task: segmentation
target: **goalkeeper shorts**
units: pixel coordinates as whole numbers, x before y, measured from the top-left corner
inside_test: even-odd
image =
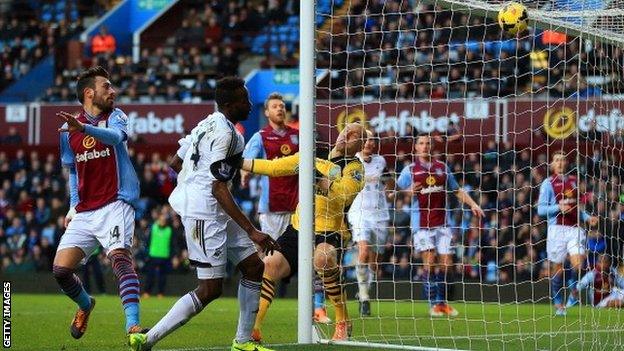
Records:
[[[298,231],[291,225],[289,225],[286,230],[277,240],[277,242],[280,246],[279,252],[285,257],[290,267],[290,275],[284,279],[287,280],[298,272]],[[337,261],[340,266],[342,261],[343,249],[343,243],[342,236],[337,232],[324,232],[322,233],[316,233],[315,238],[315,247],[321,243],[327,243],[333,246],[337,249]]]

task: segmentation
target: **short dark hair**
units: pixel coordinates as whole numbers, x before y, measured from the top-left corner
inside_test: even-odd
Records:
[[[267,109],[270,100],[281,100],[283,103],[284,99],[283,97],[280,93],[276,92],[273,92],[267,97],[264,103],[264,109]]]
[[[421,137],[427,137],[431,138],[432,137],[431,133],[423,132],[418,132],[415,137],[415,141],[416,140]]]
[[[95,78],[99,76],[104,78],[109,79],[109,73],[103,67],[99,66],[95,66],[80,73],[77,79],[76,90],[76,95],[80,103],[84,103],[84,88],[90,88],[95,89]]]
[[[218,106],[223,106],[224,104],[233,102],[236,100],[237,96],[236,97],[237,90],[241,89],[245,87],[245,82],[241,77],[228,76],[230,77],[225,77],[217,81],[215,92],[215,100]]]

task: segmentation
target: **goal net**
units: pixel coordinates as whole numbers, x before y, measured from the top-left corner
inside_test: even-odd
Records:
[[[379,348],[501,350],[578,350],[624,348],[624,314],[617,308],[624,300],[617,271],[622,267],[624,191],[621,186],[624,118],[621,105],[624,68],[624,0],[539,0],[522,2],[528,8],[529,29],[514,37],[501,31],[496,14],[507,2],[478,0],[316,0],[315,78],[316,146],[322,149],[332,145],[347,122],[362,122],[375,134],[375,152],[384,158],[388,171],[379,176],[367,173],[365,191],[376,191],[388,207],[350,209],[370,224],[354,237],[368,239],[368,261],[363,262],[361,244],[350,242],[342,261],[342,286],[346,293],[352,333],[348,343]],[[335,325],[314,324],[321,340],[330,343]],[[431,159],[416,151],[421,138],[432,141]],[[467,194],[485,213],[480,219],[459,193]],[[431,212],[442,213],[442,225],[431,218]],[[437,192],[445,192],[445,201],[433,200]],[[540,193],[547,202],[539,211]],[[589,271],[595,277],[579,283]],[[400,183],[407,171],[408,187]],[[370,314],[362,310],[365,301],[370,307]],[[376,251],[379,263],[370,262]],[[457,181],[457,191],[451,182],[450,176]],[[448,171],[436,165],[447,164]],[[410,191],[414,182],[421,185]]]

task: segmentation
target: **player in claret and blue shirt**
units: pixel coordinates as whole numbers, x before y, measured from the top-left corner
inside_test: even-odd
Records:
[[[416,156],[415,162],[404,168],[401,172],[396,183],[399,188],[412,191],[411,218],[411,226],[414,247],[421,255],[423,263],[422,279],[425,298],[429,299],[430,307],[429,313],[432,317],[457,316],[459,312],[447,303],[447,285],[453,278],[453,254],[452,233],[446,222],[447,210],[447,192],[453,192],[459,201],[469,206],[473,214],[479,217],[484,217],[483,211],[467,192],[459,187],[457,182],[446,164],[432,157],[432,138],[427,133],[417,136],[414,148]]]
[[[548,222],[547,237],[547,258],[550,263],[551,295],[556,311],[556,315],[565,315],[566,311],[563,302],[563,264],[569,254],[572,272],[567,286],[572,290],[576,289],[576,284],[585,260],[586,233],[580,226],[580,221],[587,222],[592,226],[598,224],[598,217],[588,215],[586,211],[580,211],[577,204],[579,196],[578,191],[578,181],[575,175],[565,174],[568,163],[564,152],[555,152],[552,156],[551,166],[553,174],[541,183],[537,208],[539,216],[546,217]],[[574,294],[570,294],[567,305],[571,306],[577,303]]]
[[[81,73],[78,78],[76,92],[83,109],[77,116],[62,111],[56,115],[66,122],[60,129],[61,160],[64,167],[69,168],[70,210],[65,219],[66,230],[61,238],[54,261],[53,274],[64,293],[78,304],[79,308],[70,326],[71,335],[78,340],[85,333],[90,314],[95,305],[95,299],[88,295],[79,279],[74,273],[77,266],[101,245],[105,250],[119,284],[119,293],[126,317],[125,331],[129,333],[140,331],[139,322],[139,280],[135,271],[131,251],[134,228],[134,209],[132,205],[139,197],[139,182],[127,152],[127,116],[119,109],[114,107],[116,93],[109,79],[108,71],[98,66]]]

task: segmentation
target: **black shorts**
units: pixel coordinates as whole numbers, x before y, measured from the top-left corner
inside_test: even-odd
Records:
[[[298,231],[290,225],[289,225],[282,235],[277,240],[277,242],[280,246],[279,252],[283,254],[287,261],[290,267],[290,275],[284,279],[288,279],[298,272]],[[342,260],[343,246],[342,236],[337,232],[326,232],[322,233],[316,233],[315,238],[315,247],[321,243],[327,243],[333,246],[337,249],[338,263],[340,265]]]

